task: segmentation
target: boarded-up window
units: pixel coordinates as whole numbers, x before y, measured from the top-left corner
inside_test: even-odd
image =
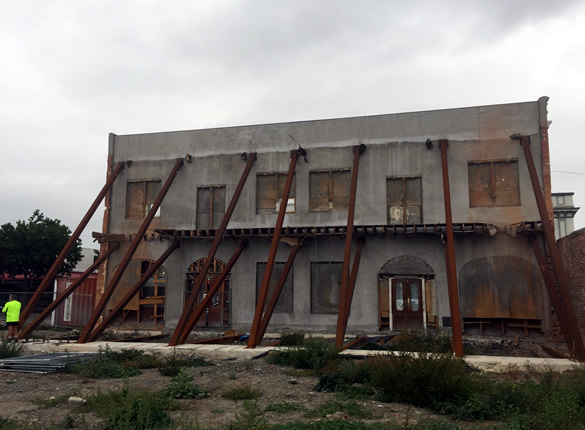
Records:
[[[516,160],[508,161],[471,162],[468,166],[470,207],[476,207],[503,206],[516,206],[520,205],[519,181],[518,176],[518,164]]]
[[[214,185],[212,186],[206,186],[198,187],[197,192],[197,229],[217,229],[220,225],[225,213],[225,185]]]
[[[337,314],[338,310],[342,271],[342,267],[343,263],[339,262],[313,262],[311,265],[311,313],[318,314]]]
[[[293,313],[293,269],[291,268],[284,285],[274,310],[274,313]],[[266,298],[264,310],[266,309],[278,282],[283,272],[286,263],[275,263],[272,272],[268,292]],[[256,303],[258,299],[266,267],[266,263],[257,263],[256,273],[257,277],[256,286]]]
[[[388,220],[389,224],[422,224],[422,185],[421,177],[393,177],[387,179],[387,198]]]
[[[130,181],[127,183],[126,204],[126,218],[145,218],[152,207],[161,189],[161,180],[147,180],[145,181]],[[160,216],[160,207],[155,216]]]
[[[273,214],[279,212],[287,176],[285,173],[262,173],[257,175],[256,208],[258,214]],[[287,213],[295,212],[296,189],[295,184],[295,177],[293,177],[286,210]]]
[[[351,181],[351,173],[350,169],[344,169],[342,170],[333,170],[310,172],[310,187],[309,210],[313,212],[342,211],[347,210],[349,206],[349,202]]]

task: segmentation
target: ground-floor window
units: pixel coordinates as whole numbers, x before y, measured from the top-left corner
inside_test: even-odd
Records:
[[[318,314],[338,314],[339,299],[342,275],[343,262],[311,262],[311,313]]]
[[[283,287],[273,313],[293,313],[293,271],[292,267],[283,286]],[[286,263],[275,263],[272,272],[268,292],[266,298],[264,310],[266,309],[276,287],[281,277]],[[256,269],[256,304],[258,299],[266,267],[266,262],[258,262]]]
[[[206,309],[204,314],[197,323],[196,326],[209,327],[225,327],[230,325],[230,276],[228,275],[222,283]],[[216,258],[214,258],[209,267],[205,280],[196,293],[198,296],[196,303],[198,306],[214,287],[215,280],[225,268],[226,263]],[[186,273],[185,292],[185,298],[184,303],[187,303],[188,299],[193,292],[194,283],[202,268],[206,258],[201,258],[190,265]]]

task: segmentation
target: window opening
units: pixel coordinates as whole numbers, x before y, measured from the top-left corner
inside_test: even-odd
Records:
[[[274,313],[284,313],[293,314],[293,269],[292,267],[283,286],[281,293],[274,309]],[[285,267],[286,263],[276,262],[273,268],[265,303],[264,310],[266,310],[272,296]],[[257,277],[256,282],[256,303],[257,303],[266,267],[266,262],[258,262],[256,270]]]
[[[218,229],[225,213],[225,185],[213,185],[211,186],[202,186],[197,188],[197,229]]]
[[[349,202],[351,183],[351,169],[340,169],[338,170],[329,170],[310,172],[310,186],[309,211],[314,212],[343,211],[349,209]]]
[[[311,262],[311,313],[318,314],[337,314],[339,305],[339,297],[341,284],[342,270],[343,262]]]
[[[472,162],[468,164],[469,190],[470,207],[514,206],[520,205],[520,199],[518,173],[518,164],[516,160],[510,160],[506,161]]]
[[[392,177],[387,179],[387,197],[388,219],[389,224],[393,225],[400,224],[422,224],[422,184],[421,177]]]
[[[258,214],[273,214],[279,212],[286,182],[287,177],[287,173],[261,173],[257,175],[256,206],[256,210]],[[294,213],[296,209],[296,192],[295,179],[294,175],[286,208],[286,213]]]
[[[152,208],[155,201],[161,190],[161,180],[143,180],[139,181],[127,181],[126,206],[126,218],[145,218]],[[160,217],[160,206],[155,215],[155,217]]]

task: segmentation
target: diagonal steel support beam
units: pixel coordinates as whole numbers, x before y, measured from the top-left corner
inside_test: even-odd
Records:
[[[138,247],[154,217],[178,173],[184,163],[183,158],[178,158],[169,176],[139,229],[119,265],[104,293],[98,305],[94,310],[77,343],[84,343],[88,341],[89,337],[106,306],[114,291],[121,279],[131,259]]]
[[[212,287],[203,300],[190,316],[185,325],[185,329],[180,335],[179,340],[179,344],[184,344],[188,338],[191,332],[215,295],[237,261],[244,250],[249,244],[247,240],[242,240],[239,246],[234,253],[218,277],[214,278]],[[194,288],[191,293],[197,295],[198,292]]]
[[[116,305],[111,311],[88,337],[88,341],[94,342],[100,334],[104,331],[111,322],[123,309],[148,281],[175,250],[180,247],[179,241],[175,240],[171,245],[156,262],[154,262],[141,278]]]
[[[30,324],[23,328],[19,334],[19,339],[28,339],[30,333],[48,317],[50,313],[54,311],[68,297],[119,247],[119,243],[113,243],[106,252],[102,255],[78,278],[73,282],[71,286],[67,289],[38,315]]]
[[[456,264],[454,244],[453,226],[450,189],[447,152],[448,144],[448,140],[439,140],[439,146],[441,151],[443,184],[445,213],[446,233],[446,241],[445,254],[450,310],[453,335],[454,348],[456,356],[460,357],[464,356],[463,349],[461,320],[459,302],[459,295],[457,281]]]
[[[201,287],[207,275],[208,270],[218,248],[242,191],[251,170],[253,164],[257,158],[256,153],[251,153],[247,155],[248,160],[241,177],[219,227],[215,233],[214,239],[202,268],[199,273],[194,282],[193,289],[194,294],[190,296],[184,308],[170,341],[169,345],[174,346],[178,344],[182,333],[185,331],[185,326],[191,312],[195,305],[197,297],[196,293]]]
[[[350,295],[349,288],[351,249],[352,238],[354,227],[355,203],[357,190],[357,186],[359,162],[359,157],[361,153],[365,151],[365,145],[362,144],[353,146],[353,153],[354,157],[353,161],[351,185],[350,191],[347,224],[342,271],[340,297],[336,334],[335,347],[342,348],[345,335],[345,327],[348,316],[347,310],[351,304],[348,307],[347,301]]]
[[[59,269],[72,249],[102,201],[105,196],[111,188],[116,179],[125,166],[125,162],[119,162],[114,170],[108,178],[105,185],[99,193],[87,212],[76,229],[73,233],[57,258],[43,279],[41,283],[25,307],[20,316],[21,326],[26,323],[26,321],[34,309],[40,298],[47,288],[53,281],[57,274]]]
[[[545,239],[551,258],[553,270],[557,278],[561,302],[564,307],[565,314],[568,325],[568,331],[564,334],[568,334],[574,343],[574,347],[576,358],[580,361],[585,361],[585,348],[567,282],[566,274],[561,259],[554,236],[554,228],[552,222],[549,218],[544,197],[544,193],[539,181],[532,152],[530,148],[531,142],[529,136],[510,136],[515,139],[519,139],[524,153],[536,201],[543,227]],[[555,309],[557,313],[563,312],[563,309]]]
[[[298,157],[299,153],[302,149],[291,151],[291,160],[284,188],[280,207],[266,266],[262,281],[251,330],[248,345],[249,349],[255,347],[259,342],[260,327],[262,315],[267,295],[271,277],[275,261],[283,223],[286,212],[286,209]]]
[[[347,292],[345,313],[344,315],[345,319],[343,322],[343,333],[345,338],[345,332],[346,332],[349,315],[357,278],[357,273],[358,273],[362,250],[365,243],[365,237],[359,237],[357,241],[357,248],[354,257],[354,261],[352,266],[350,278]]]
[[[257,338],[257,343],[252,347],[255,347],[259,345],[265,333],[279,298],[294,262],[299,248],[303,245],[304,237],[295,245],[292,248],[282,273],[274,290],[267,308],[262,317]]]
[[[557,316],[562,331],[565,336],[566,342],[571,356],[574,356],[574,341],[571,336],[570,326],[566,316],[566,311],[562,302],[557,292],[553,275],[550,271],[544,254],[535,236],[531,235],[529,238],[530,243],[531,243],[545,283],[552,304]]]

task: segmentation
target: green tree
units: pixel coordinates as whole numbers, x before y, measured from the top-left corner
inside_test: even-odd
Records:
[[[69,239],[71,234],[70,228],[62,224],[60,220],[47,218],[37,209],[27,221],[17,221],[15,226],[9,223],[0,226],[0,273],[6,273],[14,278],[19,275],[24,275],[23,288],[29,292],[35,285],[35,280],[44,277]],[[58,274],[70,273],[82,257],[81,241],[79,238],[73,248],[59,269]]]

